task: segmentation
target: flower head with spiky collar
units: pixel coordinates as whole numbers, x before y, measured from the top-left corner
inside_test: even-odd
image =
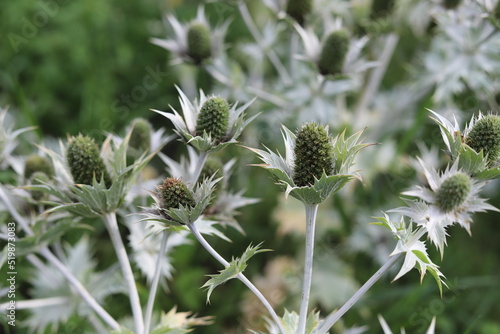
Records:
[[[409,207],[404,207],[392,210],[392,211],[401,213],[409,217],[416,223],[426,229],[431,240],[436,246],[442,254],[446,243],[446,228],[451,225],[457,223],[461,225],[469,234],[471,233],[470,226],[472,222],[471,214],[477,212],[483,212],[487,210],[500,211],[488,203],[477,195],[486,182],[480,182],[475,180],[458,168],[459,163],[456,161],[441,174],[434,170],[427,169],[422,161],[420,161],[426,177],[429,187],[416,187],[416,189],[407,191],[402,194],[417,197],[419,201],[407,201]]]
[[[253,103],[254,99],[238,108],[237,102],[231,106],[224,98],[217,96],[206,96],[204,92],[200,89],[199,98],[191,102],[179,87],[177,87],[180,97],[180,101],[183,117],[176,110],[172,108],[173,113],[152,110],[171,120],[175,128],[175,132],[188,143],[201,152],[216,151],[232,143],[237,143],[237,139],[244,129],[257,115],[245,119],[245,115],[244,111]]]
[[[226,21],[221,25],[214,28],[210,27],[204,12],[204,6],[199,6],[196,18],[189,22],[184,24],[178,21],[174,15],[169,14],[165,17],[173,30],[175,37],[168,39],[151,38],[152,43],[168,50],[174,55],[173,63],[176,64],[184,62],[192,63],[199,66],[209,59],[218,55],[223,48],[225,35],[229,25],[230,21]]]
[[[349,180],[360,177],[357,172],[351,169],[355,157],[360,150],[370,145],[359,143],[362,131],[356,133],[346,139],[344,132],[334,138],[329,137],[328,128],[312,123],[303,126],[295,134],[283,126],[282,134],[285,142],[286,150],[285,158],[267,149],[267,151],[253,148],[248,148],[256,153],[264,163],[256,166],[264,167],[276,176],[278,183],[286,188],[286,196],[289,194],[307,204],[319,204],[331,195],[341,189]]]

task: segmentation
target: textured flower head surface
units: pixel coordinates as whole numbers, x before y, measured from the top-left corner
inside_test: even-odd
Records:
[[[199,6],[197,12],[197,17],[190,22],[186,23],[179,22],[175,16],[171,14],[166,15],[166,19],[169,23],[174,33],[174,37],[170,39],[165,39],[151,38],[152,43],[170,51],[174,55],[173,63],[178,64],[184,62],[189,62],[198,65],[204,63],[207,59],[216,57],[223,50],[225,36],[230,22],[229,20],[214,28],[210,27],[209,23],[205,15],[204,6]]]
[[[177,87],[180,95],[180,101],[183,117],[176,110],[172,108],[172,113],[153,110],[167,118],[173,123],[176,133],[194,147],[200,152],[217,151],[230,144],[237,143],[237,139],[245,128],[257,115],[245,119],[245,115],[244,111],[252,104],[255,99],[239,107],[237,102],[229,107],[226,100],[221,97],[215,96],[206,96],[204,92],[200,89],[199,98],[191,102],[181,89]]]
[[[52,160],[52,164],[57,172],[54,176],[54,182],[37,185],[32,185],[26,188],[33,190],[44,191],[53,197],[46,203],[54,206],[49,212],[64,210],[85,217],[93,217],[114,211],[120,207],[126,199],[133,200],[128,195],[132,186],[136,183],[138,175],[158,151],[154,151],[147,155],[144,154],[130,164],[127,161],[127,151],[132,129],[130,129],[124,139],[112,135],[108,136],[99,149],[93,141],[76,137],[66,146],[61,140],[59,152],[40,147]],[[94,170],[91,174],[81,168],[88,165],[105,169],[108,176],[99,175]],[[79,166],[80,162],[87,159],[86,165]],[[77,177],[86,177],[86,179],[77,179]]]
[[[31,176],[37,172],[43,172],[46,176],[51,177],[54,175],[54,170],[51,161],[45,157],[39,155],[33,154],[35,155],[31,155],[26,159],[24,167],[24,176],[25,180],[31,179]]]
[[[336,21],[330,31],[320,39],[311,28],[305,28],[296,23],[294,26],[302,40],[304,47],[304,55],[296,55],[298,59],[315,64],[318,68],[319,72],[324,75],[349,75],[361,73],[377,65],[377,63],[368,61],[362,57],[361,52],[368,41],[368,37],[365,36],[359,39],[351,39],[346,30],[343,29],[340,21]]]
[[[283,126],[282,133],[285,143],[286,152],[284,159],[279,153],[277,154],[268,149],[266,151],[253,148],[248,148],[259,155],[258,156],[265,164],[255,165],[268,169],[277,179],[278,184],[283,185],[286,190],[285,192],[288,197],[289,194],[307,204],[318,204],[322,202],[331,195],[339,190],[350,180],[354,178],[360,179],[359,173],[351,169],[354,163],[354,159],[361,149],[371,145],[360,143],[360,138],[363,131],[360,131],[345,139],[345,131],[333,138],[328,136],[329,145],[325,145],[321,134],[321,139],[317,142],[321,160],[331,160],[331,168],[327,167],[318,167],[323,169],[320,175],[314,174],[312,182],[308,180],[306,185],[296,183],[296,174],[298,170],[302,170],[306,167],[301,167],[302,162],[297,163],[296,148],[300,150],[303,148],[297,147],[298,136]],[[332,156],[329,152],[331,148]],[[327,132],[323,127],[323,131]]]
[[[419,186],[415,189],[404,192],[403,195],[413,196],[419,198],[419,201],[408,201],[408,207],[403,207],[393,210],[409,217],[416,223],[426,229],[429,237],[443,255],[444,247],[446,244],[446,228],[453,224],[458,223],[471,234],[472,213],[479,212],[483,212],[487,210],[500,211],[486,202],[486,200],[479,197],[479,192],[486,182],[479,182],[471,178],[469,175],[458,169],[458,160],[450,167],[449,167],[441,174],[434,170],[427,169],[424,163],[421,162],[429,188]]]
[[[491,179],[500,177],[500,167],[498,161],[500,157],[500,119],[498,115],[491,114],[485,115],[480,112],[477,116],[473,116],[471,120],[462,132],[455,117],[452,122],[432,110],[429,110],[432,114],[431,118],[436,121],[440,127],[443,140],[447,148],[447,152],[454,161],[459,161],[459,167],[464,171],[478,179]]]
[[[216,183],[220,181],[220,179],[209,178],[198,184],[192,190],[181,180],[174,177],[169,177],[162,182],[164,184],[157,186],[157,190],[150,193],[155,202],[151,208],[143,208],[141,214],[146,217],[140,221],[155,221],[163,224],[164,228],[174,227],[181,228],[185,225],[192,224],[200,218],[212,199]]]

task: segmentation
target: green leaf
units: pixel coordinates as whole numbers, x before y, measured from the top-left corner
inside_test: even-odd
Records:
[[[207,296],[207,303],[211,302],[210,301],[210,296],[214,289],[218,286],[234,278],[239,274],[244,271],[247,265],[247,261],[256,254],[263,252],[270,251],[269,249],[260,249],[261,243],[253,247],[250,244],[240,258],[233,259],[225,269],[221,270],[219,274],[213,275],[207,275],[211,277],[202,287],[208,289]]]

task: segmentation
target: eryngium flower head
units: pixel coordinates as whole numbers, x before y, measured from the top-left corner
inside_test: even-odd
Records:
[[[335,30],[328,36],[323,45],[318,62],[318,66],[319,72],[323,75],[335,75],[341,73],[343,68],[346,56],[349,49],[349,36],[346,30]]]
[[[202,22],[196,21],[191,23],[188,29],[187,34],[187,53],[191,58],[196,65],[200,64],[206,59],[210,58],[211,54],[211,39],[209,27]]]
[[[164,180],[162,185],[158,186],[158,193],[163,201],[162,209],[165,209],[185,207],[193,207],[196,205],[195,201],[191,192],[187,187],[181,180],[171,177]]]
[[[208,157],[203,167],[199,177],[198,182],[200,182],[213,176],[215,180],[216,179],[223,177],[223,169],[224,167],[220,159],[213,157]]]
[[[146,119],[142,118],[135,118],[131,124],[132,131],[130,137],[128,146],[133,150],[137,151],[141,154],[145,152],[149,152],[151,148],[151,138],[152,128],[150,123]]]
[[[51,177],[54,175],[54,170],[51,162],[47,158],[37,155],[30,155],[25,162],[24,173],[24,177],[26,181],[31,178],[34,173],[38,172],[43,172],[46,176]]]
[[[207,99],[201,107],[196,126],[196,136],[202,136],[204,132],[208,134],[217,142],[223,141],[226,135],[228,127],[229,113],[230,108],[228,102],[221,97],[215,96]]]
[[[459,172],[444,180],[439,188],[436,192],[436,204],[439,208],[445,212],[449,212],[459,207],[464,203],[468,196],[471,190],[471,180],[469,176],[461,172]]]
[[[305,17],[311,12],[312,8],[312,0],[288,0],[286,9],[286,13],[297,21],[300,25],[304,24]]]
[[[49,182],[50,178],[45,172],[41,171],[36,171],[31,175],[30,179],[30,183],[33,185],[41,185],[44,183]],[[42,191],[36,190],[31,190],[31,195],[34,200],[39,201],[44,198],[46,194]]]
[[[99,153],[99,148],[91,137],[80,135],[71,140],[68,146],[66,154],[67,162],[74,181],[77,184],[83,184],[92,185],[94,177],[99,183],[102,178],[108,187],[110,179],[102,158]]]
[[[330,175],[333,168],[333,146],[326,127],[313,123],[303,125],[297,132],[294,151],[295,157],[295,162],[294,175],[293,179],[296,185],[300,187],[305,186],[309,186],[314,184],[315,179],[320,179],[323,173]]]
[[[373,0],[372,3],[370,16],[374,19],[383,18],[387,16],[392,12],[394,8],[395,2],[394,0]]]
[[[487,158],[489,167],[492,167],[496,163],[500,156],[500,117],[496,115],[489,115],[481,117],[480,115],[477,121],[476,120],[467,134],[465,142],[475,151],[478,153],[482,151]]]

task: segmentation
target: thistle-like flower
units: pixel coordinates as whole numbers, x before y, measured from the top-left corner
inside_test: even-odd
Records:
[[[492,167],[498,164],[498,160],[500,157],[500,116],[491,114],[485,116],[480,113],[476,119],[473,118],[465,132],[465,143],[478,153],[482,151],[488,162],[486,166]]]
[[[37,172],[41,172],[48,177],[52,177],[54,174],[54,170],[51,162],[47,158],[37,155],[30,155],[25,162],[24,171],[24,177],[26,181],[31,178],[33,174]]]
[[[429,188],[419,186],[412,190],[402,193],[405,195],[417,197],[421,201],[408,201],[408,207],[404,207],[393,210],[409,217],[416,223],[426,229],[430,239],[435,244],[442,254],[446,243],[446,228],[451,225],[457,223],[461,225],[470,235],[471,231],[470,226],[472,222],[471,214],[477,212],[483,212],[487,210],[500,211],[478,196],[479,192],[485,183],[474,180],[469,175],[458,169],[458,160],[453,165],[440,174],[435,170],[428,170],[423,162],[421,163]]]
[[[434,119],[440,127],[441,133],[449,154],[453,161],[459,160],[459,166],[462,170],[478,179],[492,179],[500,176],[500,168],[498,162],[500,155],[500,116],[491,114],[485,116],[481,113],[473,117],[462,132],[455,118],[452,122],[431,110],[433,120]]]
[[[164,180],[162,185],[158,186],[158,193],[162,202],[161,208],[165,209],[185,207],[191,207],[195,206],[195,202],[192,193],[182,181],[178,179],[170,177]]]
[[[227,29],[229,25],[230,21],[226,21],[222,25],[212,28],[209,24],[204,12],[204,6],[199,6],[196,18],[190,22],[184,24],[180,23],[174,15],[168,14],[166,18],[174,32],[175,37],[170,39],[165,39],[151,38],[152,43],[168,50],[174,55],[173,63],[189,62],[198,65],[202,64],[208,59],[216,56],[220,53],[224,46],[224,40]]]
[[[181,89],[177,87],[180,95],[180,101],[183,117],[172,107],[172,113],[152,110],[171,120],[175,128],[175,132],[188,143],[201,152],[216,151],[221,149],[227,145],[238,142],[236,140],[245,128],[257,115],[245,120],[245,115],[244,111],[253,103],[254,99],[239,108],[235,102],[230,108],[225,98],[214,96],[208,98],[200,88],[200,97],[191,102]]]
[[[336,30],[329,34],[323,44],[319,59],[317,64],[319,71],[323,75],[335,75],[341,73],[342,71],[346,56],[349,49],[349,36],[346,30]]]
[[[110,184],[110,178],[103,160],[100,155],[99,148],[93,139],[87,136],[79,135],[79,136],[72,138],[68,146],[66,154],[68,166],[69,166],[73,179],[76,184],[83,184],[92,185],[94,177],[99,182],[102,178],[108,187]]]
[[[142,118],[137,118],[132,121],[130,126],[132,130],[129,141],[128,148],[128,152],[135,156],[138,155],[149,152],[151,149],[151,145],[152,127],[150,123],[146,119]]]
[[[297,55],[298,59],[315,64],[322,75],[337,75],[341,74],[345,75],[356,74],[364,71],[377,65],[376,62],[369,62],[361,57],[361,51],[368,41],[368,37],[365,36],[359,39],[351,40],[346,30],[342,28],[340,21],[336,21],[333,30],[329,33],[324,35],[321,39],[309,28],[306,29],[297,24],[294,25],[302,40],[304,47],[304,55]]]
[[[253,148],[248,148],[259,155],[264,164],[256,165],[270,170],[277,178],[278,183],[286,188],[286,195],[289,194],[307,204],[319,204],[331,195],[339,190],[351,179],[360,177],[356,171],[351,170],[354,158],[360,150],[370,145],[359,143],[362,130],[345,139],[345,131],[334,138],[330,138],[326,129],[320,126],[310,124],[303,127],[296,135],[283,126],[282,134],[285,142],[286,150],[285,158],[267,149],[267,151]],[[314,140],[309,143],[301,142],[307,138]],[[309,150],[314,153],[308,154],[305,150]],[[307,173],[308,168],[312,173]]]

